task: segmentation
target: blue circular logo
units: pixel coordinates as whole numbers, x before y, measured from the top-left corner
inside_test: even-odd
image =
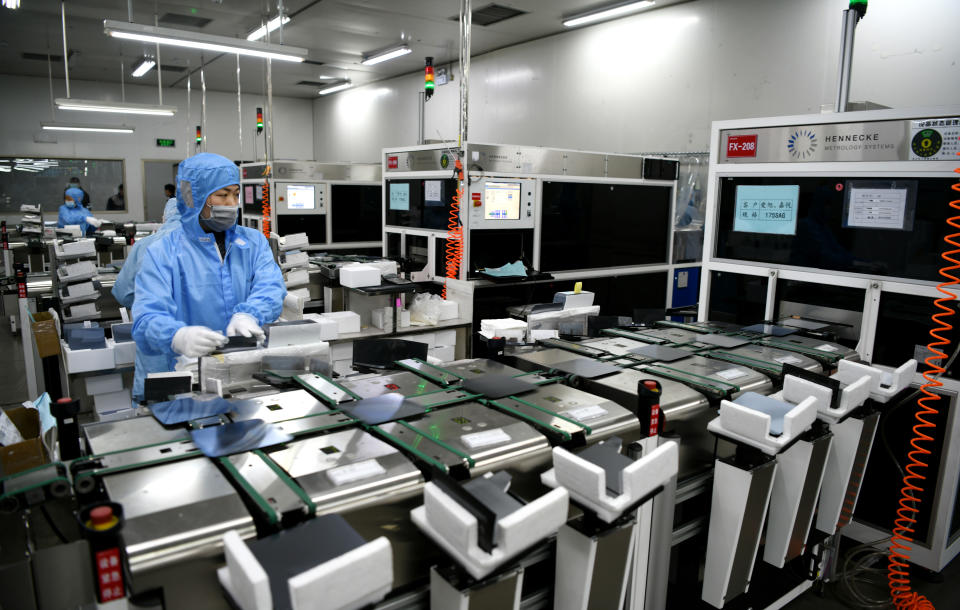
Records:
[[[810,157],[816,152],[818,145],[818,141],[815,133],[809,129],[803,128],[797,128],[787,140],[787,147],[793,159],[804,160]]]

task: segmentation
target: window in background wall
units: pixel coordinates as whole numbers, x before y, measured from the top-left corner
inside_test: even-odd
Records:
[[[123,160],[8,157],[0,157],[0,213],[18,213],[22,204],[40,205],[44,213],[55,214],[62,203],[64,191],[70,184],[70,180],[75,177],[86,194],[88,208],[93,212],[116,211],[126,211],[126,200],[118,195],[118,186],[124,183],[124,164]]]

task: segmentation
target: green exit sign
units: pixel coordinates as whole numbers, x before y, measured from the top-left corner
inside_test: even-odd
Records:
[[[156,145],[159,147],[175,147],[175,139],[171,139],[157,138],[156,141]]]

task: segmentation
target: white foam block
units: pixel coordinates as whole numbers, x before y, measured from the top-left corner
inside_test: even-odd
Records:
[[[326,323],[326,328],[322,325],[310,320],[305,323],[270,325],[266,328],[269,345],[273,347],[298,345],[323,342],[324,329],[329,331],[330,322]]]
[[[346,610],[359,609],[382,600],[393,587],[393,568],[392,549],[388,540],[382,536],[375,540],[295,576],[288,580],[292,609],[297,610],[310,610],[318,608],[334,608]]]
[[[456,319],[459,314],[459,304],[455,301],[449,300],[445,300],[440,302],[440,311],[439,320],[442,321]]]
[[[98,415],[101,416],[126,409],[130,409],[132,404],[131,395],[131,390],[128,388],[122,388],[118,391],[98,394],[94,396],[95,409]]]
[[[381,276],[380,269],[371,265],[359,264],[345,266],[340,269],[339,278],[341,285],[347,287],[353,287],[376,286],[381,283]]]
[[[360,332],[361,324],[360,317],[357,313],[350,311],[340,311],[321,314],[323,318],[336,322],[338,326],[338,333],[343,334]]]
[[[337,338],[339,330],[339,326],[336,321],[328,318],[324,318],[321,314],[313,313],[306,314],[303,314],[303,319],[311,319],[321,327],[320,336],[321,340],[325,341],[329,341]]]
[[[86,393],[91,396],[104,393],[117,392],[123,389],[123,384],[122,377],[119,373],[89,377],[85,378]]]
[[[223,535],[224,552],[227,566],[218,571],[218,576],[236,604],[243,610],[272,610],[272,600],[269,579],[267,573],[242,539],[234,529]]]
[[[708,430],[756,448],[769,455],[775,455],[798,436],[810,428],[817,416],[815,397],[808,397],[784,415],[782,433],[778,436],[770,435],[771,415],[725,400],[721,400],[720,415],[708,423]]]

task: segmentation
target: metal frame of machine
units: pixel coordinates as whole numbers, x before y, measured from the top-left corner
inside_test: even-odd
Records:
[[[329,250],[371,249],[381,247],[381,241],[333,242],[333,220],[335,203],[332,194],[332,187],[338,185],[353,185],[376,186],[381,185],[379,164],[369,163],[322,163],[311,161],[277,161],[272,164],[272,176],[266,179],[269,184],[272,232],[277,233],[277,216],[292,212],[282,209],[278,199],[281,188],[301,184],[314,186],[315,207],[304,212],[310,215],[324,215],[326,220],[325,240],[321,242],[311,239],[310,248]],[[241,164],[241,208],[254,202],[246,202],[245,191],[247,186],[257,187],[264,184],[265,162]],[[262,226],[262,214],[251,214],[244,209],[242,216],[244,225],[259,230]]]
[[[652,171],[659,171],[661,158],[513,145],[501,145],[466,142],[462,149],[467,186],[460,202],[460,219],[463,229],[463,257],[459,275],[460,279],[468,279],[473,246],[470,232],[483,229],[530,229],[533,234],[532,243],[524,246],[533,269],[541,269],[543,182],[562,182],[607,185],[639,185],[665,186],[672,188],[665,226],[665,249],[662,263],[592,268],[548,270],[555,280],[664,272],[667,276],[667,308],[672,299],[673,270],[680,265],[673,265],[673,216],[676,203],[676,170],[670,179],[644,178]],[[384,254],[388,253],[390,235],[399,235],[401,254],[407,251],[407,237],[412,236],[427,237],[427,264],[420,279],[443,279],[436,271],[438,260],[443,261],[448,225],[446,212],[442,228],[432,229],[397,225],[388,223],[389,196],[388,180],[419,179],[431,181],[455,177],[454,163],[457,157],[457,147],[451,143],[387,148],[383,150],[383,194]],[[489,182],[508,182],[534,186],[532,190],[522,189],[519,219],[488,220],[473,210],[481,210],[484,185]]]
[[[721,180],[725,178],[778,177],[812,178],[838,175],[851,179],[881,176],[892,178],[955,178],[956,157],[952,154],[949,132],[943,139],[944,148],[927,158],[906,154],[911,148],[911,130],[922,128],[919,121],[940,121],[940,131],[958,130],[955,121],[960,115],[960,106],[898,110],[891,109],[835,114],[789,116],[714,122],[712,126],[708,192],[698,319],[709,320],[713,271],[768,279],[764,302],[764,320],[776,320],[786,312],[775,311],[778,279],[864,290],[860,327],[852,330],[859,336],[857,350],[866,362],[874,361],[878,339],[877,332],[881,296],[886,293],[932,298],[940,296],[933,281],[764,263],[748,260],[720,258],[716,255],[718,242]],[[932,509],[930,547],[915,542],[911,557],[913,562],[933,570],[940,570],[960,552],[960,535],[949,536],[960,473],[960,447],[950,440],[960,433],[960,422],[955,414],[956,397],[960,383],[943,379],[951,408],[945,420],[945,441]],[[881,145],[891,144],[885,154],[865,147],[829,152],[824,145],[817,152],[816,145],[806,161],[791,156],[787,143],[773,139],[781,133],[792,134],[806,128],[815,137],[849,133],[864,133],[863,124],[875,124]],[[861,542],[872,542],[888,536],[889,532],[853,520],[842,533]],[[751,154],[736,154],[736,147],[745,141],[756,147]],[[945,193],[944,204],[951,198]],[[898,132],[897,122],[904,127]],[[916,384],[922,383],[917,374]],[[770,148],[761,150],[766,143]]]

